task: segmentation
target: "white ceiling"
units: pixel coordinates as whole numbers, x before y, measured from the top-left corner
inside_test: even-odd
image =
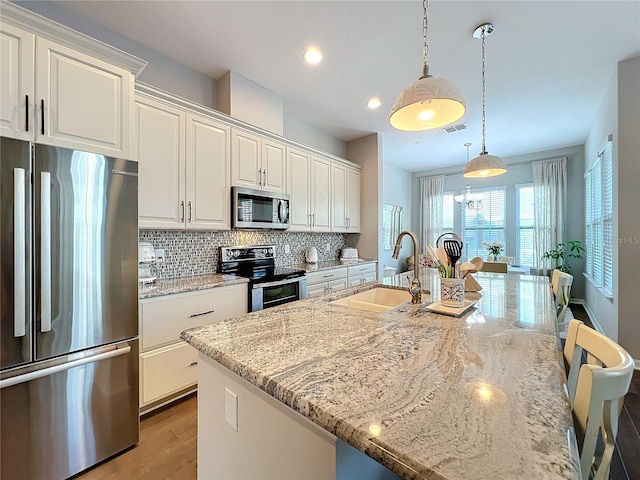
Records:
[[[472,142],[471,157],[481,150],[481,42],[472,38],[473,29],[485,22],[492,22],[496,29],[487,40],[487,151],[503,157],[584,143],[605,89],[618,61],[640,54],[640,1],[431,1],[429,5],[429,62],[432,75],[448,78],[463,94],[468,108],[463,120],[469,128],[449,135],[440,130],[412,133],[395,131],[388,123],[389,110],[400,91],[420,76],[422,67],[422,1],[73,1],[56,2],[99,24],[158,51],[216,80],[230,69],[284,97],[285,111],[342,139],[349,140],[377,131],[383,135],[384,159],[412,172],[465,163],[466,155],[465,142]],[[313,68],[302,61],[302,51],[311,44],[321,48],[325,61]],[[372,112],[364,105],[372,95],[382,98],[382,108]]]

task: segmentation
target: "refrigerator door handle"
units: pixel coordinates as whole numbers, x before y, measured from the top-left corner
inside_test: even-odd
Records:
[[[110,358],[130,353],[132,347],[128,344],[124,347],[120,347],[114,346],[108,351],[96,355],[90,356],[69,362],[38,370],[8,378],[0,381],[0,389],[34,380],[83,365],[100,361]]]
[[[26,333],[26,292],[25,288],[26,276],[26,248],[25,243],[26,239],[25,206],[25,169],[21,168],[14,168],[14,268],[14,337],[23,337]]]
[[[50,172],[41,172],[41,233],[40,244],[41,266],[41,277],[40,281],[41,285],[41,305],[40,309],[41,323],[41,332],[47,332],[51,330],[51,195]]]

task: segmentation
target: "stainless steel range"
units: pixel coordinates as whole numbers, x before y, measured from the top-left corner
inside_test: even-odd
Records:
[[[275,246],[232,246],[219,248],[219,273],[230,273],[249,278],[249,303],[248,308],[250,312],[256,311],[294,301],[307,298],[306,270],[279,267],[275,267]]]

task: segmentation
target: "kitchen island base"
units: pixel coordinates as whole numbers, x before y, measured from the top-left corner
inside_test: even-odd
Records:
[[[389,480],[401,478],[388,469],[336,437],[222,366],[206,355],[200,353],[198,379],[198,478],[202,480],[230,479],[261,480],[269,478],[322,480],[335,479],[375,478],[381,480]],[[237,396],[237,432],[225,419],[225,388]]]

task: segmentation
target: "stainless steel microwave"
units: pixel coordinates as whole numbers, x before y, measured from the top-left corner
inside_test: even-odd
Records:
[[[289,210],[290,202],[290,196],[282,193],[276,193],[242,187],[233,186],[232,191],[232,227],[240,229],[288,229],[290,226]]]

